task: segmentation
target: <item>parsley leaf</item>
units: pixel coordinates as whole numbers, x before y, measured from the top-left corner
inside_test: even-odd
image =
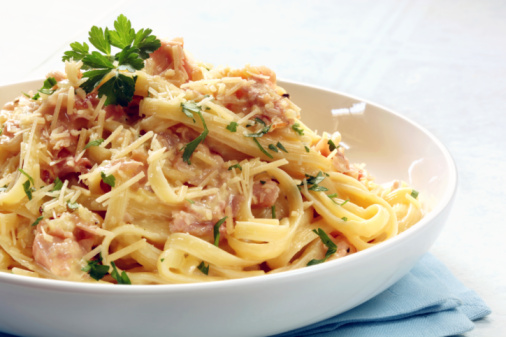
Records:
[[[272,159],[274,157],[264,149],[257,139],[258,138],[252,138],[253,140],[256,144],[262,153],[263,153],[268,157]]]
[[[277,147],[286,153],[288,153],[288,152],[284,146],[283,147],[282,143],[278,142],[276,145]]]
[[[74,210],[78,209],[80,204],[76,202],[71,202],[69,201],[71,200],[67,201],[67,206],[70,210]]]
[[[18,168],[19,173],[20,172],[28,178],[23,184],[23,188],[29,200],[32,200],[32,192],[36,191],[35,190],[34,185],[34,179],[27,173],[22,169],[20,168]],[[32,187],[30,186],[33,185]]]
[[[130,46],[133,41],[135,37],[135,31],[131,27],[131,23],[122,13],[114,23],[115,31],[109,31],[110,42],[112,45],[121,49]]]
[[[230,131],[231,132],[236,132],[237,130],[237,126],[238,126],[237,122],[233,122],[235,121],[231,122],[229,123],[231,124],[227,125],[226,129]]]
[[[279,152],[278,148],[273,144],[269,144],[268,148],[272,151],[277,152],[275,153]]]
[[[417,199],[417,198],[419,194],[419,192],[413,189],[410,195],[415,199]]]
[[[347,217],[343,217],[341,218],[343,221],[347,221],[349,219]]]
[[[31,225],[32,226],[37,226],[39,223],[43,218],[43,216],[39,216]]]
[[[304,146],[304,147],[307,153],[308,152],[309,154],[310,150],[308,146]]]
[[[89,52],[89,48],[88,44],[84,42],[83,44],[82,44],[78,42],[74,42],[70,44],[71,49],[73,50],[64,52],[64,56],[62,57],[62,61],[69,61],[72,59],[76,61],[82,60]],[[82,69],[86,69],[87,68],[83,65]]]
[[[108,28],[105,28],[105,31],[101,28],[94,26],[90,29],[89,34],[89,40],[92,45],[104,54],[109,55],[111,54],[111,45],[109,41],[109,32]]]
[[[121,13],[114,23],[115,30],[104,29],[94,26],[89,30],[89,41],[98,51],[90,52],[88,44],[75,42],[70,44],[71,50],[64,52],[63,61],[76,60],[82,60],[83,64],[82,69],[88,70],[82,76],[87,79],[79,86],[89,93],[102,83],[103,79],[107,77],[112,73],[112,77],[99,88],[98,93],[99,98],[106,94],[107,98],[104,105],[111,104],[125,106],[134,98],[136,76],[131,77],[120,73],[121,69],[131,72],[144,68],[144,60],[148,58],[150,54],[160,48],[161,43],[152,33],[152,29],[142,29],[137,32],[131,27],[131,22]],[[111,46],[119,48],[119,52],[112,54]]]
[[[28,178],[29,182],[33,185],[34,185],[34,179],[27,173],[22,169],[20,168],[18,168],[19,173],[20,172]]]
[[[208,275],[209,269],[209,265],[206,266],[203,260],[198,266],[197,268],[203,273],[203,274]]]
[[[227,215],[219,220],[218,221],[214,226],[213,229],[214,240],[214,244],[215,246],[219,246],[220,233],[219,230],[220,226],[226,221],[227,217]]]
[[[330,139],[329,139],[327,143],[328,143],[329,147],[329,149],[331,152],[338,148],[340,146],[336,146],[334,142]]]
[[[263,125],[263,128],[258,131],[259,132],[253,133],[245,133],[244,135],[247,137],[261,137],[267,133],[268,133],[271,127],[270,125],[266,125],[266,123],[261,119],[257,117],[258,118],[255,118],[256,123],[259,124]]]
[[[242,168],[240,164],[238,163],[233,165],[232,165],[228,167],[228,170],[233,170],[231,169],[237,168],[242,171]]]
[[[324,262],[333,254],[337,251],[337,246],[320,227],[318,230],[314,229],[313,232],[317,234],[320,238],[323,244],[328,248],[324,258],[322,259],[312,259],[312,260],[308,262],[307,266],[309,266],[317,264]]]
[[[58,176],[54,181],[54,186],[52,190],[51,191],[51,192],[55,191],[59,191],[63,187],[63,183],[59,178]]]
[[[319,192],[322,191],[328,191],[327,187],[321,186],[318,184],[323,181],[325,179],[326,175],[322,172],[321,171],[315,176],[313,176],[306,174],[306,179],[305,179],[308,186],[308,190],[313,191]],[[303,186],[304,182],[303,182],[298,186]]]
[[[88,273],[93,279],[97,280],[97,281],[102,279],[109,271],[109,266],[101,264],[102,260],[101,256],[97,259],[88,261],[88,264],[84,267],[81,270]]]
[[[111,265],[113,268],[113,272],[112,270],[111,275],[118,283],[119,284],[131,284],[131,282],[128,276],[125,271],[121,271],[123,272],[120,274],[119,273],[114,262],[111,261]]]
[[[127,106],[132,99],[135,91],[135,84],[137,76],[130,77],[119,73],[115,73],[117,74],[111,78],[100,87],[98,91],[98,96],[101,97],[106,94],[107,98],[104,105],[108,105],[111,104],[116,105]]]
[[[52,89],[57,83],[56,79],[53,77],[48,77],[43,83],[43,84],[42,88],[37,91],[39,92],[35,94],[32,98],[34,100],[38,100],[36,99],[40,98],[40,94],[38,93],[42,93],[48,95],[49,95],[53,94],[55,90],[52,90]]]
[[[272,207],[271,205],[271,213],[272,219],[276,219],[276,209],[274,204]]]
[[[96,139],[89,142],[84,148],[84,150],[85,150],[93,146],[97,146],[101,145],[104,141],[104,139],[100,138],[101,139]]]
[[[292,129],[299,135],[301,136],[304,135],[304,131],[301,127],[300,129],[300,124],[298,123],[296,123],[292,125]]]
[[[195,122],[193,113],[197,113],[197,114],[201,120],[204,129],[202,133],[197,137],[193,140],[184,146],[184,150],[182,158],[184,162],[185,162],[189,165],[191,164],[190,159],[191,156],[196,149],[198,145],[204,141],[209,131],[206,124],[201,112],[200,107],[195,104],[195,102],[185,102],[181,104],[183,112]]]
[[[115,187],[115,179],[114,175],[110,174],[111,175],[106,175],[102,170],[101,174],[101,178],[103,182],[112,187]]]

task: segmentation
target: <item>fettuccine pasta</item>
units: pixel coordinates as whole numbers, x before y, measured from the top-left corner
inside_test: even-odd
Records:
[[[195,61],[184,48],[181,38],[166,42],[145,61],[145,68],[126,75],[136,79],[134,98],[127,106],[107,104],[105,95],[99,96],[96,88],[88,93],[80,87],[84,81],[81,61],[66,61],[64,73],[52,72],[48,90],[37,94],[30,92],[5,105],[0,113],[0,270],[16,274],[72,281],[147,284],[203,282],[255,276],[306,267],[348,255],[384,242],[415,224],[424,215],[416,191],[400,181],[386,187],[376,184],[362,166],[350,164],[346,158],[339,133],[317,135],[300,120],[300,110],[277,83],[275,73],[264,67],[247,66],[242,69],[215,67]]]

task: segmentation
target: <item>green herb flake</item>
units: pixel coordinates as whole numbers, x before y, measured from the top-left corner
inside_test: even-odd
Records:
[[[230,122],[227,126],[227,127],[225,128],[231,132],[236,132],[237,130],[238,123],[233,121],[234,122]]]
[[[44,82],[42,88],[37,91],[39,92],[35,94],[32,98],[34,100],[38,100],[36,99],[40,98],[40,94],[38,93],[42,93],[48,95],[49,95],[53,94],[55,90],[52,90],[52,89],[57,83],[56,79],[53,77],[48,77]]]
[[[57,191],[60,191],[63,186],[63,183],[59,178],[58,176],[54,181],[53,183],[54,185],[53,190],[52,188],[51,192]]]
[[[292,125],[292,130],[294,130],[298,135],[302,136],[304,135],[304,131],[301,127],[300,129],[300,124],[298,123],[296,123]]]
[[[310,148],[308,146],[304,146],[304,147],[307,153],[308,152],[309,153],[310,152]]]
[[[309,266],[321,263],[326,261],[332,254],[336,253],[337,249],[337,246],[321,228],[318,228],[318,230],[314,229],[313,232],[319,236],[323,244],[328,248],[324,258],[322,259],[312,259],[312,260],[308,262],[307,266]]]
[[[70,200],[68,200],[67,203],[67,207],[71,210],[75,210],[79,208],[80,204],[76,202],[70,202]]]
[[[280,149],[286,153],[288,153],[288,152],[284,146],[281,144],[283,143],[277,142],[276,146]]]
[[[33,185],[35,185],[34,183],[34,179],[27,173],[22,169],[20,168],[18,168],[19,173],[20,172],[28,178],[29,182]]]
[[[273,156],[264,149],[257,139],[258,138],[252,138],[254,142],[255,142],[257,146],[263,154],[264,154],[268,157],[272,159],[273,159]]]
[[[279,151],[277,147],[273,144],[269,144],[268,148],[272,151],[278,153]]]
[[[336,146],[334,142],[330,139],[329,139],[327,143],[328,143],[329,147],[329,150],[332,151],[333,151],[339,147],[340,146]]]
[[[101,174],[101,178],[103,182],[112,187],[115,187],[115,179],[114,175],[110,174],[111,175],[106,175],[102,170]]]
[[[97,281],[102,279],[109,271],[109,266],[101,264],[102,260],[100,256],[98,259],[88,261],[87,265],[81,269],[83,271],[89,274],[93,279],[97,280]]]
[[[348,221],[348,219],[349,218],[345,217],[340,218],[344,221]]]
[[[208,275],[209,269],[209,265],[206,266],[203,260],[198,266],[198,270],[200,270],[203,274]]]
[[[43,216],[39,216],[31,225],[32,226],[37,226],[39,223],[43,218]]]
[[[219,229],[222,224],[226,221],[227,217],[227,215],[219,220],[218,221],[214,226],[213,229],[214,241],[214,245],[218,247],[219,246],[220,234]]]
[[[85,150],[89,148],[94,146],[98,146],[102,144],[104,141],[104,139],[100,138],[101,139],[96,139],[89,142],[84,148],[84,150]]]
[[[233,170],[231,169],[237,168],[242,171],[242,168],[240,164],[238,163],[233,165],[232,165],[228,167],[228,170]]]
[[[266,125],[266,123],[261,119],[257,117],[255,120],[256,124],[260,124],[263,125],[262,129],[255,133],[245,133],[244,135],[247,137],[256,137],[254,138],[261,137],[268,133],[271,127],[270,125]]]
[[[415,199],[417,199],[418,195],[419,195],[419,192],[418,191],[413,189],[410,195]]]
[[[340,206],[344,206],[345,204],[349,202],[349,199],[347,199],[342,203],[341,202]]]
[[[111,266],[113,267],[113,271],[111,273],[112,278],[116,280],[118,284],[131,284],[131,282],[126,272],[124,271],[121,272],[121,275],[118,271],[114,262],[111,262]]]
[[[200,107],[193,102],[189,101],[190,102],[185,102],[181,104],[182,109],[186,116],[191,117],[195,124],[194,112],[198,115],[202,123],[203,127],[203,131],[200,135],[190,142],[183,147],[184,148],[183,157],[182,155],[183,161],[190,165],[191,163],[190,159],[193,153],[196,149],[198,145],[204,141],[209,131],[202,115]]]
[[[272,219],[276,219],[276,209],[274,204],[272,207],[271,205],[271,215]]]

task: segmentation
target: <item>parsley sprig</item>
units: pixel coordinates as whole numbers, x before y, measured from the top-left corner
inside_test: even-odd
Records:
[[[309,266],[321,263],[326,261],[332,254],[336,253],[337,249],[337,246],[321,228],[316,229],[312,231],[319,236],[323,244],[328,248],[324,258],[322,259],[313,259],[308,262],[307,266]]]
[[[329,191],[326,187],[318,185],[329,175],[320,171],[316,176],[309,175],[307,174],[305,175],[306,177],[305,181],[308,187],[308,190],[311,191],[319,192],[324,191]],[[304,184],[304,180],[303,182],[298,186],[303,186]]]
[[[89,32],[89,42],[99,51],[90,51],[90,47],[86,42],[82,43],[76,42],[70,44],[71,50],[65,52],[62,61],[74,60],[83,62],[82,69],[88,70],[82,74],[87,80],[79,86],[88,93],[92,92],[107,77],[109,79],[102,84],[98,90],[98,97],[107,96],[104,106],[111,104],[125,106],[132,100],[135,89],[136,76],[127,76],[122,72],[127,71],[131,73],[144,68],[144,60],[161,46],[161,42],[152,33],[152,29],[141,29],[136,32],[131,26],[131,22],[121,13],[114,23],[115,30],[104,29],[93,26]],[[112,54],[112,47],[120,48],[119,52]]]
[[[196,103],[191,101],[181,103],[181,107],[183,112],[187,117],[191,118],[195,124],[195,119],[194,114],[198,115],[202,123],[203,128],[203,132],[197,137],[193,140],[184,146],[184,150],[182,158],[184,162],[186,162],[189,166],[191,163],[190,158],[197,147],[200,143],[204,142],[205,138],[206,138],[209,131],[206,124],[204,119],[200,107]]]

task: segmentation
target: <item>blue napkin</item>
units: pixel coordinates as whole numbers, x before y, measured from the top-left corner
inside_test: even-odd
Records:
[[[467,288],[438,260],[428,252],[408,274],[387,290],[365,303],[349,311],[312,325],[278,335],[276,337],[310,336],[315,337],[358,337],[362,336],[417,337],[436,337],[456,335],[472,330],[474,326],[473,321],[484,317],[491,312],[489,308],[475,292]]]

